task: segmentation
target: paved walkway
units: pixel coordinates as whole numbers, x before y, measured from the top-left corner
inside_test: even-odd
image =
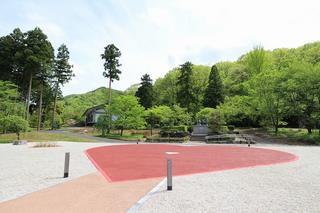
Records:
[[[299,156],[299,160],[293,162],[275,165],[224,171],[186,176],[173,177],[173,191],[167,192],[165,184],[148,200],[143,204],[137,212],[142,213],[190,213],[199,212],[203,213],[222,212],[249,213],[264,212],[316,213],[320,213],[320,168],[319,164],[320,160],[320,147],[303,146],[273,145],[264,145],[263,147],[270,148],[293,153]]]
[[[119,213],[124,212],[130,208],[133,204],[159,183],[160,179],[152,179],[140,181],[136,181],[112,183],[107,182],[100,174],[95,173],[86,176],[39,191],[11,201],[0,203],[0,212],[7,213],[90,213]]]

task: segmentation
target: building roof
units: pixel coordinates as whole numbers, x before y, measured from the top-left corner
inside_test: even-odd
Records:
[[[83,116],[86,115],[94,110],[103,109],[104,109],[106,104],[102,104],[95,106],[87,109],[83,114]]]

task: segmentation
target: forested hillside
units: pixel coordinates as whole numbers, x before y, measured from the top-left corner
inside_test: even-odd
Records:
[[[293,49],[281,48],[270,51],[258,46],[251,51],[239,57],[237,61],[232,62],[228,61],[216,63],[216,66],[220,77],[223,83],[222,90],[224,101],[218,107],[210,106],[222,111],[227,123],[239,126],[270,126],[274,127],[276,132],[279,126],[300,127],[305,127],[309,131],[319,125],[320,71],[320,42],[314,42]],[[157,79],[154,84],[155,100],[155,105],[164,105],[171,106],[179,104],[178,97],[178,91],[181,86],[178,82],[181,70],[177,68],[170,71],[162,78]],[[205,66],[193,65],[190,85],[191,89],[191,95],[195,98],[192,103],[192,113],[195,114],[204,108],[204,94],[209,82],[210,66]]]
[[[69,119],[73,119],[77,121],[81,121],[81,117],[85,111],[87,109],[94,106],[102,104],[106,104],[108,99],[108,93],[109,95],[108,89],[104,87],[101,87],[97,89],[83,94],[71,95],[64,97],[59,103],[61,104],[63,108],[61,116],[66,123]],[[116,90],[112,90],[112,97],[116,97],[122,94],[123,94],[123,92]]]

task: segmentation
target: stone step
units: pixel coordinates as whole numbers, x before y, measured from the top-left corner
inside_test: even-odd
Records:
[[[206,141],[205,136],[199,136],[191,135],[190,141],[200,141],[205,142]]]

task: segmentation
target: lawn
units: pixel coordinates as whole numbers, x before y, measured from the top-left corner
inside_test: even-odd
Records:
[[[313,129],[312,134],[308,134],[307,130],[306,129],[294,128],[279,128],[277,137],[282,137],[291,139],[303,142],[305,142],[313,144],[320,144],[320,135],[318,131],[319,130],[314,130]],[[267,131],[273,135],[274,135],[274,132],[270,131],[272,130]]]
[[[98,135],[98,137],[103,137],[113,139],[123,140],[130,141],[135,141],[139,140],[143,138],[143,134],[123,134],[122,136],[119,134],[106,134],[106,136]]]
[[[34,131],[30,132],[22,133],[20,138],[23,140],[27,140],[29,142],[38,142],[57,141],[64,141],[83,142],[95,142],[94,140],[90,139],[83,138],[71,136],[69,136],[61,134],[44,132],[39,132]],[[0,134],[0,143],[9,143],[16,139],[16,134]]]

